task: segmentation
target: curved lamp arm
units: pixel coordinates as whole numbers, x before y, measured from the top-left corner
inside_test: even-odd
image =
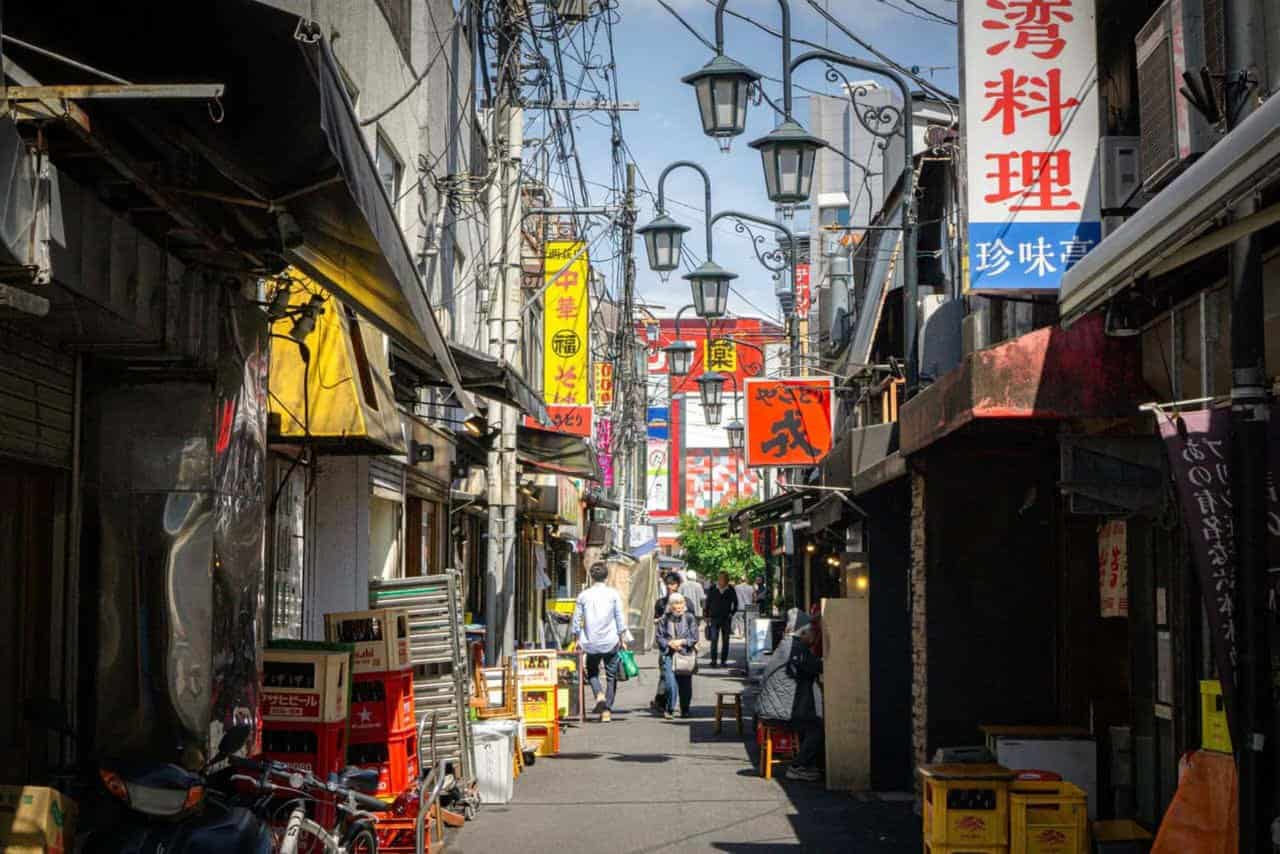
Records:
[[[792,120],[793,102],[791,79],[793,64],[791,60],[791,15],[788,0],[778,0],[781,11],[782,24],[781,31],[783,59],[782,82],[784,120]],[[718,0],[715,12],[715,48],[718,55],[724,55],[724,15],[729,0]]]
[[[681,307],[677,312],[675,319],[675,340],[680,341],[680,325],[683,314],[687,311],[696,307],[691,303]]]
[[[787,253],[790,257],[791,285],[793,292],[796,286],[797,258],[795,236],[789,228],[779,222],[763,218],[755,215],[733,210],[727,210],[716,213],[709,221],[712,226],[722,218],[732,218],[752,222],[781,232],[786,235],[788,242],[788,248]],[[764,262],[757,251],[758,257],[767,269],[774,269]]]
[[[712,249],[713,245],[710,220],[711,212],[711,179],[706,170],[698,163],[687,160],[677,160],[666,166],[659,175],[656,208],[659,214],[665,213],[665,181],[669,173],[679,167],[688,167],[698,172],[703,179],[705,192],[704,197],[704,221],[706,245],[706,260],[710,261],[712,257]]]

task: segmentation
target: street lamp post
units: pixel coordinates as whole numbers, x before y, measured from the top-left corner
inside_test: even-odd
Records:
[[[907,80],[892,68],[823,49],[806,52],[793,60],[789,0],[777,0],[781,10],[783,121],[772,133],[750,144],[761,152],[769,198],[781,204],[793,204],[809,197],[816,150],[827,143],[808,135],[792,116],[793,93],[792,76],[795,69],[811,60],[828,63],[827,80],[843,80],[857,120],[867,131],[883,139],[901,133],[904,145],[902,222],[903,248],[905,357],[908,395],[918,387],[918,365],[916,332],[918,321],[918,267],[914,199],[914,173],[913,150],[914,104]],[[748,99],[736,95],[758,81],[761,75],[724,56],[724,15],[729,0],[718,0],[715,11],[715,57],[702,69],[682,79],[695,88],[703,115],[704,133],[722,140],[744,132]],[[843,66],[880,75],[892,80],[903,96],[903,107],[865,107],[857,102],[858,95],[866,95],[866,88],[852,85],[833,66]],[[715,114],[709,124],[705,105],[714,105]]]

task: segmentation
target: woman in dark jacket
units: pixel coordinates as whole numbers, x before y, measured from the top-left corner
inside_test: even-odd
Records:
[[[679,702],[682,717],[688,717],[692,691],[692,674],[675,674],[674,657],[676,653],[696,655],[698,636],[697,620],[688,612],[684,597],[678,593],[671,593],[668,598],[668,609],[666,614],[658,623],[657,640],[661,655],[661,665],[663,678],[667,686],[665,719],[673,718],[677,697]]]

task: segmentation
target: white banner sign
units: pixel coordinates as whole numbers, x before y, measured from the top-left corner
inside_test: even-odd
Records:
[[[648,440],[647,456],[647,481],[648,487],[646,509],[650,512],[665,512],[670,510],[670,480],[669,447],[667,440],[652,440]]]
[[[975,291],[1056,291],[1064,273],[1102,239],[1096,162],[1099,137],[1095,0],[965,0],[963,5],[963,86],[968,205],[968,248],[969,288]]]

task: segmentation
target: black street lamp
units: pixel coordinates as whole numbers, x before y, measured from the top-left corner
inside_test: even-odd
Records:
[[[683,277],[690,282],[694,307],[697,314],[704,319],[714,319],[724,317],[727,313],[727,305],[731,281],[738,275],[724,269],[713,261],[709,260]]]
[[[676,377],[683,377],[688,375],[692,366],[692,362],[696,347],[692,342],[677,339],[662,349],[667,355],[669,375]]]
[[[723,410],[723,404],[703,405],[704,418],[705,422],[708,426],[718,426],[722,420]]]
[[[729,448],[733,450],[741,451],[744,446],[745,427],[743,422],[736,418],[724,426],[728,439]]]
[[[774,203],[787,206],[803,203],[810,195],[817,150],[825,146],[824,141],[808,133],[795,121],[788,119],[763,138],[752,141],[749,145],[760,152],[765,176],[767,197]]]
[[[637,233],[641,234],[645,242],[649,266],[654,272],[668,273],[678,268],[682,254],[682,241],[684,233],[690,230],[688,226],[678,223],[664,213],[660,213],[653,221],[646,225],[636,229]]]
[[[697,379],[702,404],[704,408],[722,406],[723,400],[724,387],[727,377],[719,372],[711,371],[705,373]]]
[[[760,79],[761,75],[718,51],[716,56],[700,70],[684,77],[682,81],[694,87],[700,116],[705,134],[717,139],[722,151],[729,151],[733,137],[741,134],[745,130],[749,88]]]

